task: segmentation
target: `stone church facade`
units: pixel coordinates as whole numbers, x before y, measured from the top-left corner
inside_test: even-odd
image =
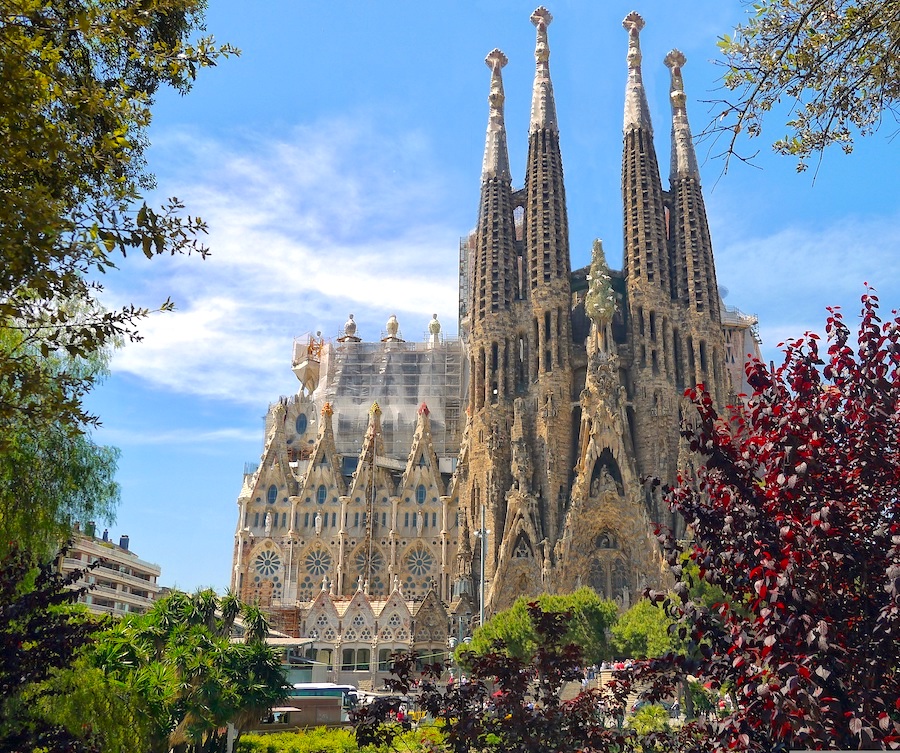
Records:
[[[640,16],[632,12],[623,22],[628,36],[623,153],[624,267],[610,270],[598,242],[589,268],[571,270],[559,129],[549,66],[549,12],[541,7],[530,17],[537,30],[536,65],[524,186],[513,187],[506,139],[502,69],[508,60],[498,49],[490,53],[489,115],[476,230],[461,243],[459,338],[444,337],[436,314],[419,339],[405,340],[393,314],[379,337],[366,342],[352,314],[339,337],[306,336],[295,341],[292,367],[301,384],[297,394],[270,405],[261,464],[245,470],[235,537],[232,589],[269,610],[280,628],[311,639],[311,654],[377,681],[384,649],[412,648],[426,655],[446,649],[448,637],[465,635],[482,608],[487,615],[510,606],[518,596],[566,592],[585,585],[627,607],[645,586],[664,584],[667,576],[652,530],[657,523],[679,531],[681,523],[663,507],[661,486],[691,461],[678,429],[690,416],[683,390],[702,382],[721,406],[742,390],[744,355],[758,352],[753,318],[723,306],[717,285],[713,252],[685,103],[682,54],[675,49],[664,58],[671,72],[671,164],[668,189],[662,187],[641,73]]]

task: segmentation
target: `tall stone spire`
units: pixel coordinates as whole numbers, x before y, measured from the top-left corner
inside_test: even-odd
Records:
[[[629,33],[629,45],[627,57],[628,65],[628,82],[626,88],[624,119],[625,132],[632,128],[644,128],[652,135],[652,128],[648,105],[642,79],[641,63],[642,57],[640,46],[639,34],[645,25],[644,19],[636,12],[632,10],[623,21],[623,26]]]
[[[687,327],[682,332],[686,345],[682,370],[689,385],[698,382],[704,383],[719,405],[723,405],[730,390],[727,373],[722,368],[725,348],[712,244],[700,182],[700,176],[686,111],[682,69],[687,59],[679,50],[672,50],[663,60],[671,72],[670,96],[672,111],[672,149],[670,183],[671,270],[674,297],[688,309]]]
[[[537,36],[535,52],[536,66],[532,100],[530,132],[542,129],[558,130],[555,104],[552,85],[549,70],[549,61],[550,53],[547,35],[547,28],[552,21],[552,16],[548,10],[542,6],[534,11],[530,17],[537,30]]]
[[[503,112],[504,97],[501,70],[508,60],[500,50],[494,49],[484,59],[491,72],[489,103],[489,117],[483,166],[481,191],[472,282],[471,314],[473,331],[484,325],[487,317],[495,316],[502,311],[508,312],[516,296],[517,280],[517,258],[510,172]]]
[[[571,432],[571,411],[564,408],[570,398],[572,373],[571,302],[571,272],[565,186],[555,107],[549,75],[547,29],[552,17],[545,8],[539,7],[530,17],[537,30],[536,66],[525,185],[525,227],[524,240],[526,280],[524,286],[530,305],[530,322],[524,320],[521,325],[527,340],[529,379],[523,387],[528,390],[532,404],[541,407],[532,418],[526,432],[535,441],[527,443],[531,453],[528,463],[537,472],[536,489],[540,490],[540,538],[546,538],[552,548],[559,535],[564,506],[570,482],[568,470],[573,464],[569,439]],[[536,549],[539,541],[529,541],[530,546]]]
[[[713,321],[717,327],[720,319],[719,302],[712,248],[704,202],[700,186],[700,177],[685,106],[686,99],[681,70],[687,59],[679,50],[672,50],[663,61],[671,72],[672,141],[671,174],[672,215],[671,222],[674,250],[672,261],[675,294],[677,298],[686,302],[695,316]]]
[[[474,255],[471,261],[470,336],[468,347],[469,369],[468,433],[483,440],[470,445],[469,472],[460,493],[460,503],[470,516],[480,516],[483,508],[493,530],[502,530],[503,494],[511,483],[508,441],[504,441],[503,432],[511,421],[514,390],[511,379],[515,337],[519,318],[519,256],[516,240],[513,198],[503,115],[503,93],[501,70],[508,60],[503,53],[495,49],[486,56],[486,63],[491,70],[490,113],[482,177],[478,220],[475,232]],[[492,574],[497,542],[495,537],[490,541],[491,552],[487,557],[487,571]]]
[[[501,70],[508,62],[506,55],[498,49],[494,49],[485,57],[485,63],[492,70],[489,97],[489,119],[487,129],[482,175],[483,180],[492,177],[511,179],[504,116],[504,94]]]
[[[637,12],[630,12],[623,22],[623,26],[628,32],[628,81],[626,86],[624,132],[622,186],[624,206],[624,231],[625,269],[632,299],[637,291],[651,307],[657,307],[671,300],[669,262],[666,235],[664,202],[648,106],[641,76],[641,57],[639,33],[644,26],[644,20]]]
[[[672,138],[670,179],[674,181],[678,177],[694,177],[699,180],[699,171],[686,110],[686,98],[681,70],[682,66],[686,63],[686,58],[681,51],[674,49],[666,57],[664,62],[671,72],[670,99],[672,110]]]

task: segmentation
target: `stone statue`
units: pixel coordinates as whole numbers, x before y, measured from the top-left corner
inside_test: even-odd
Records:
[[[264,524],[266,537],[270,537],[272,528],[272,515],[271,511],[268,511],[265,516]]]
[[[316,536],[320,536],[322,531],[323,521],[321,512],[317,511],[314,520],[314,525]]]
[[[398,335],[399,327],[399,323],[397,318],[395,314],[391,314],[386,324],[386,330],[389,338],[396,339]]]
[[[428,329],[430,334],[435,335],[439,334],[441,330],[441,325],[438,319],[438,315],[435,313],[431,322],[429,322]]]
[[[601,470],[599,478],[598,477],[601,492],[610,491],[617,491],[617,486],[615,481],[611,475],[607,466],[604,465]]]
[[[424,518],[425,512],[419,512],[416,517],[416,528],[419,536],[421,536],[423,531],[424,522]]]

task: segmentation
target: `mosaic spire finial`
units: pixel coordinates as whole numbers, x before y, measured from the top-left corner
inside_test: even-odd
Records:
[[[699,177],[699,171],[694,147],[686,110],[686,98],[681,70],[686,62],[686,56],[680,51],[674,48],[666,57],[664,61],[671,73],[670,99],[672,110],[672,138],[671,161],[671,176],[673,180],[679,177]]]
[[[548,10],[542,6],[534,11],[530,18],[537,31],[537,36],[535,52],[536,68],[533,91],[530,132],[545,128],[558,131],[556,111],[552,85],[549,69],[549,61],[550,53],[547,34],[547,28],[552,21],[552,16]]]
[[[482,179],[493,177],[511,178],[507,146],[507,142],[504,119],[504,95],[501,71],[508,61],[506,55],[498,49],[494,49],[485,57],[485,63],[491,70],[491,80],[489,98],[489,120],[487,131],[482,175]]]
[[[647,101],[642,79],[641,64],[642,58],[639,35],[645,24],[644,19],[636,12],[632,10],[623,21],[623,26],[629,33],[629,46],[627,55],[628,71],[628,81],[626,88],[624,128],[627,131],[634,128],[644,128],[652,133],[652,128]]]

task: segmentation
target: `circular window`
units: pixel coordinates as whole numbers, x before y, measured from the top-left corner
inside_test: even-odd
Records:
[[[362,550],[357,553],[354,563],[356,570],[364,573],[368,571],[369,558],[366,550]],[[379,551],[376,550],[372,552],[371,561],[371,572],[381,571],[384,566],[385,562],[383,557]]]
[[[308,425],[308,419],[305,413],[300,413],[297,417],[295,423],[296,433],[299,435],[303,435],[307,431]]]
[[[323,505],[327,498],[327,487],[323,484],[317,488],[316,498],[319,505]]]
[[[434,563],[434,559],[430,553],[426,549],[422,548],[414,551],[409,554],[407,558],[407,567],[415,576],[421,576],[429,572],[432,568]]]
[[[259,553],[255,560],[255,570],[263,576],[272,576],[279,570],[281,563],[279,555],[275,551],[268,550]]]
[[[270,485],[267,491],[267,502],[270,504],[275,504],[277,497],[277,488],[275,484]]]
[[[426,486],[419,484],[416,489],[416,500],[419,505],[424,504],[426,497],[427,493]]]
[[[325,551],[319,549],[308,554],[305,560],[306,570],[311,574],[315,576],[319,576],[323,575],[330,570],[332,562],[332,557]]]

